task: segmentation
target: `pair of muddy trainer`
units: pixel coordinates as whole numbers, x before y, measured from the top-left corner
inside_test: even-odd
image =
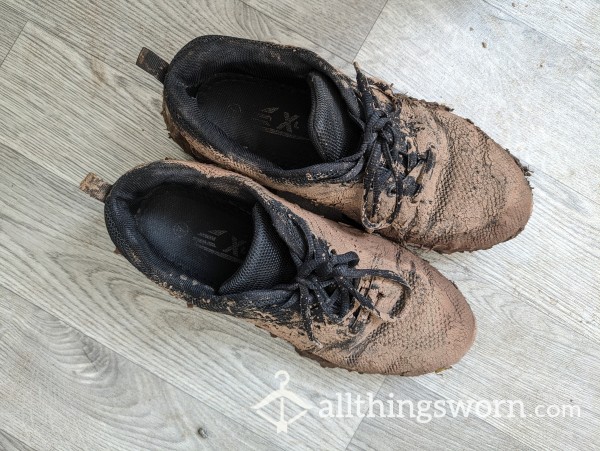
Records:
[[[200,162],[165,160],[134,168],[110,185],[90,173],[81,188],[104,201],[107,230],[119,251],[148,278],[195,306],[243,318],[294,345],[298,351],[325,364],[368,373],[416,375],[448,367],[459,360],[471,346],[476,330],[472,311],[457,287],[426,262],[402,246],[406,243],[445,252],[483,250],[519,234],[531,214],[532,194],[521,164],[472,123],[451,113],[447,107],[393,93],[389,84],[366,76],[356,65],[357,80],[350,79],[314,53],[305,49],[221,36],[203,36],[188,43],[169,64],[145,48],[136,63],[164,84],[164,117],[171,137]]]

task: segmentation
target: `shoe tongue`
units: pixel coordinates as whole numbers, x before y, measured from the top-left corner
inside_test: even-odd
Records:
[[[312,95],[312,104],[309,118],[308,131],[313,144],[324,161],[328,162],[337,160],[354,152],[357,145],[358,135],[356,127],[348,113],[348,109],[338,89],[332,81],[321,73],[314,71],[309,73],[307,79]]]
[[[296,269],[291,257],[287,246],[273,226],[271,218],[261,206],[257,204],[253,207],[252,215],[254,223],[254,232],[253,239],[245,259],[239,268],[229,279],[225,281],[219,289],[219,294],[223,295],[261,289],[268,289],[278,284],[287,282],[296,274]]]

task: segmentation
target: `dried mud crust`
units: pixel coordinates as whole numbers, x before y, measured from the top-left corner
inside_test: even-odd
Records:
[[[412,101],[421,103],[433,109],[440,109],[451,113],[455,110],[453,108],[441,103],[414,98],[398,92],[394,92],[393,88],[393,84],[388,83],[376,77],[368,77],[371,84],[384,96],[391,100],[395,107],[401,107],[402,98],[406,98]],[[524,175],[528,177],[532,175],[532,171],[520,161],[517,157],[512,154],[508,148],[503,149],[513,158],[515,162],[521,169]],[[462,118],[482,133],[485,134],[470,118]]]
[[[295,347],[294,346],[295,351],[302,357],[310,359],[316,361],[321,367],[326,369],[339,368],[333,364],[322,358],[318,356],[307,351],[303,351]],[[370,374],[370,373],[362,371],[346,368],[340,368],[345,370],[349,372],[354,372],[360,374]],[[437,374],[452,368],[452,366],[447,367],[442,367],[433,371]],[[403,374],[398,374],[398,376],[412,376],[408,372]],[[277,336],[270,334],[274,337]],[[418,374],[413,375],[417,376]]]
[[[528,177],[531,171],[506,149],[500,146],[471,121],[456,115],[447,106],[416,99],[400,94],[391,94],[389,86],[378,98],[401,107],[402,115],[399,120],[426,124],[429,117],[430,124],[421,131],[436,137],[438,169],[437,180],[432,180],[432,186],[425,186],[410,228],[404,236],[405,242],[410,245],[434,250],[443,253],[483,250],[515,237],[523,230],[532,212],[532,192]],[[392,238],[388,230],[381,230],[382,235]]]
[[[411,101],[418,102],[426,106],[431,109],[438,109],[443,110],[449,113],[453,113],[454,109],[442,103],[424,100],[411,97],[393,90],[393,84],[388,83],[385,81],[376,77],[369,77],[370,83],[384,96],[394,105],[394,108],[401,107],[403,97]],[[532,175],[532,171],[525,165],[516,156],[512,154],[508,148],[503,148],[506,152],[515,162],[521,170],[526,179]],[[489,136],[482,130],[470,119],[460,117],[463,119],[474,127],[479,132],[480,132],[486,136]]]
[[[318,363],[322,368],[327,369],[340,369],[360,374],[370,374],[370,373],[349,368],[340,367],[322,358],[315,354],[308,351],[299,349],[298,347],[294,346],[296,353],[302,357],[310,359]],[[446,367],[441,367],[433,371],[437,374],[443,371],[450,370],[452,366]],[[269,334],[272,338],[281,339],[277,335],[269,332]],[[400,374],[400,376],[409,376],[409,374]]]
[[[181,134],[178,127],[173,123],[170,112],[168,110],[164,101],[161,113],[167,127],[168,133],[169,138],[170,138],[181,147],[183,151],[193,157],[197,160],[204,163],[210,163],[212,162],[197,152],[194,151],[190,144]]]

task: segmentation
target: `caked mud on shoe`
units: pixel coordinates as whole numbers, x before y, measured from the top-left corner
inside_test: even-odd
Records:
[[[191,41],[168,64],[146,48],[141,53],[137,64],[164,82],[164,116],[171,136],[188,152],[198,158],[247,175],[268,187],[307,200],[305,206],[336,218],[345,217],[391,239],[446,252],[484,249],[515,236],[523,229],[531,213],[532,193],[524,174],[526,170],[505,150],[469,121],[453,114],[446,107],[394,93],[386,83],[366,77],[357,66],[356,83],[314,53],[304,49],[222,36],[204,36]]]
[[[475,337],[475,322],[471,310],[458,289],[425,261],[391,241],[344,226],[318,216],[274,195],[257,183],[241,175],[202,163],[167,160],[138,167],[123,175],[112,187],[91,174],[81,184],[82,189],[105,202],[105,218],[108,231],[119,252],[151,280],[192,305],[244,319],[289,342],[299,350],[329,365],[367,373],[415,375],[429,372],[455,364],[468,350]]]

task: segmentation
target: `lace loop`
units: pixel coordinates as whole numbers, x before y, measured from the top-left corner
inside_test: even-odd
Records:
[[[359,257],[354,251],[339,255],[329,251],[327,244],[311,235],[307,228],[301,227],[304,231],[307,239],[308,249],[304,258],[299,265],[295,280],[291,283],[277,288],[286,292],[292,292],[291,297],[280,307],[289,308],[298,304],[305,329],[310,340],[319,346],[320,344],[314,335],[312,326],[315,307],[323,312],[331,321],[338,323],[342,321],[352,308],[354,299],[363,307],[384,320],[390,320],[388,316],[379,312],[371,299],[361,293],[358,288],[360,279],[364,277],[381,277],[399,284],[409,289],[408,283],[400,276],[392,271],[372,269],[358,269]],[[270,304],[277,304],[279,300],[275,299]]]
[[[357,88],[361,98],[364,117],[364,135],[360,150],[365,162],[363,202],[361,220],[365,229],[371,232],[388,227],[395,221],[399,214],[403,195],[415,195],[415,189],[405,189],[405,181],[409,172],[420,163],[428,160],[414,152],[408,152],[409,148],[405,134],[395,126],[392,118],[383,110],[376,106],[375,98],[366,75],[362,72],[357,63],[353,63],[357,74]],[[381,195],[383,193],[395,199],[392,211],[384,218],[378,221]],[[416,188],[413,183],[410,188]]]

